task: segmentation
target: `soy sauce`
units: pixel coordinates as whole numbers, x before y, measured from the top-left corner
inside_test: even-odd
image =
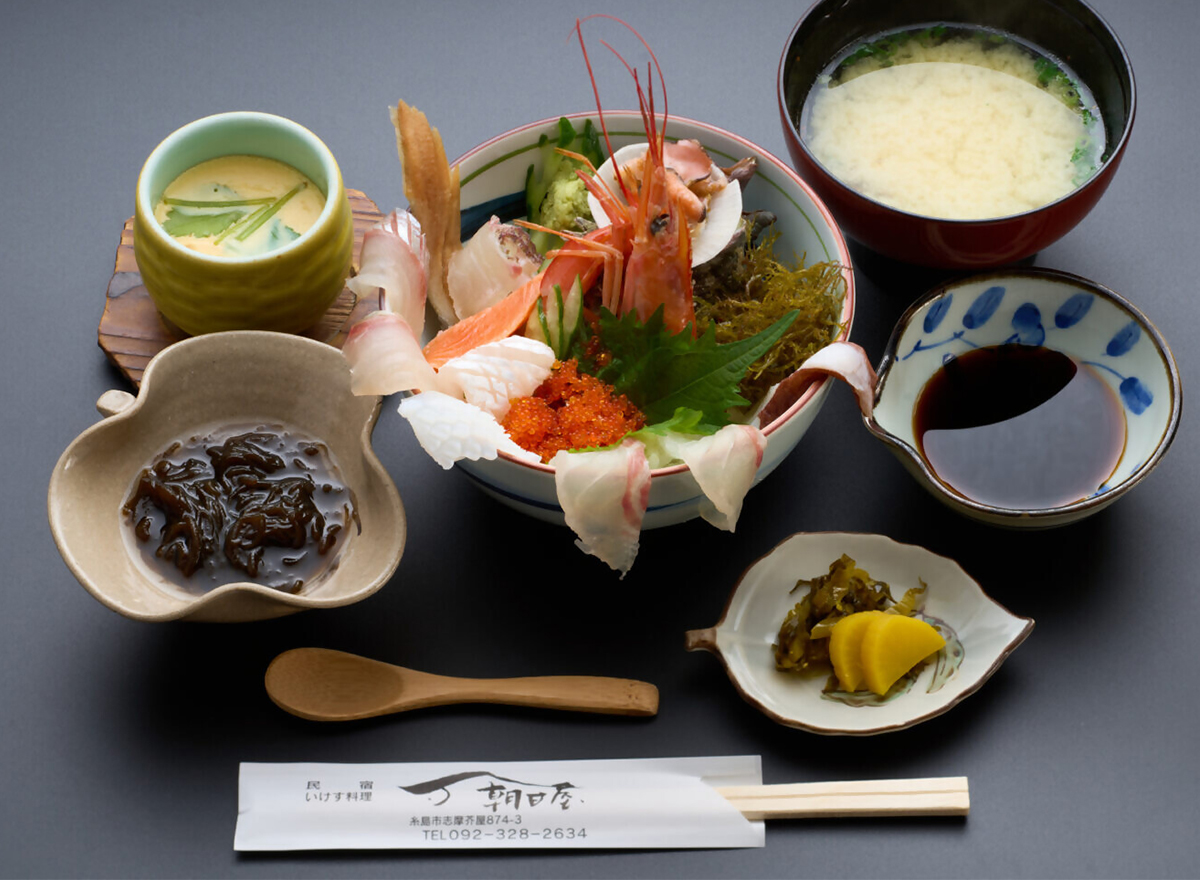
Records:
[[[1028,510],[1060,506],[1090,497],[1111,476],[1123,451],[1126,429],[1123,411],[1115,393],[1094,369],[1050,348],[1017,344],[977,348],[946,361],[921,390],[914,413],[914,430],[920,454],[941,481],[966,498],[997,507]]]

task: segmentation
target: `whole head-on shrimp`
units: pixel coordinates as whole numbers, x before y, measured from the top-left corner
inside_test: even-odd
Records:
[[[614,224],[627,227],[628,234],[613,236],[624,244],[623,272],[616,312],[621,315],[634,310],[643,323],[661,306],[664,311],[664,324],[669,331],[678,333],[690,325],[695,333],[695,319],[692,294],[691,251],[690,234],[678,192],[670,186],[664,160],[665,126],[668,118],[664,79],[656,57],[644,39],[627,23],[608,15],[596,15],[577,21],[575,28],[596,98],[597,109],[608,152],[613,153],[595,80],[582,32],[582,22],[595,18],[606,18],[618,22],[636,36],[651,57],[647,65],[647,83],[644,91],[638,72],[608,43],[601,41],[621,62],[633,78],[648,143],[648,148],[640,181],[626,180],[620,169],[616,169],[616,179],[628,208],[615,198],[601,199],[607,213],[612,206],[616,213],[608,213]],[[662,119],[656,116],[653,82],[656,73],[663,96]]]

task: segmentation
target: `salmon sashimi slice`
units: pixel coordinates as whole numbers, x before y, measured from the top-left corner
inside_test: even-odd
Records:
[[[540,295],[544,273],[540,273],[501,300],[488,308],[452,325],[439,333],[424,348],[425,358],[435,369],[481,345],[507,338],[523,326]]]

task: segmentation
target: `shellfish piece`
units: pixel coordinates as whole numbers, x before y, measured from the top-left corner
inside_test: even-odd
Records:
[[[518,336],[513,336],[495,342],[482,345],[461,356],[446,363],[437,373],[442,390],[448,393],[455,389],[469,403],[489,413],[497,420],[502,420],[509,410],[511,398],[530,396],[550,374],[555,360],[554,352],[549,346],[539,341]]]
[[[368,315],[352,327],[342,350],[351,371],[351,391],[355,396],[374,395],[387,395],[398,391],[431,390],[439,388],[439,380],[434,370],[425,359],[415,332],[401,315],[388,311],[377,311]]]
[[[439,132],[430,125],[425,114],[399,100],[391,112],[404,179],[405,196],[425,235],[429,256],[428,297],[443,325],[451,325],[457,318],[447,289],[447,273],[450,259],[460,247],[461,222],[459,176],[458,168],[449,165]]]
[[[663,148],[664,164],[679,175],[682,181],[690,186],[700,181],[713,180],[723,186],[725,178],[724,173],[711,159],[698,141],[694,139],[684,139],[674,142],[664,142]]]
[[[464,319],[493,305],[536,275],[542,262],[526,231],[518,227],[502,223],[494,216],[450,257],[447,272],[447,289],[458,319]]]
[[[366,232],[361,249],[358,273],[347,281],[347,286],[359,297],[369,296],[375,289],[382,288],[384,308],[402,316],[410,328],[418,332],[424,325],[426,303],[428,255],[420,225],[414,217],[406,211],[394,210],[382,221]]]
[[[576,544],[583,552],[597,557],[624,576],[632,566],[638,552],[641,527],[649,499],[651,472],[642,443],[628,439],[613,449],[580,453],[558,452],[549,463],[554,468],[557,494],[567,524],[578,537]]]
[[[885,613],[880,617],[871,621],[862,638],[861,657],[864,681],[869,690],[880,696],[884,696],[894,683],[915,666],[943,648],[947,642],[932,625],[917,618]]]
[[[420,445],[441,468],[448,470],[460,459],[495,459],[501,451],[528,463],[539,463],[540,457],[521,448],[509,438],[495,418],[475,406],[457,398],[438,391],[424,391],[401,401],[398,413],[409,422]]]

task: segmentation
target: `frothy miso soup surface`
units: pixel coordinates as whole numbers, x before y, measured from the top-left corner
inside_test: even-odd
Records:
[[[910,213],[948,219],[977,219],[1001,217],[1033,210],[1067,195],[1094,172],[1103,149],[1103,125],[1088,104],[1090,97],[1054,63],[1007,38],[981,31],[940,41],[925,31],[891,36],[906,36],[892,50],[843,60],[835,77],[824,77],[811,93],[803,122],[809,147],[818,160],[838,179],[861,194]]]
[[[269,158],[245,155],[229,155],[205,161],[185,171],[167,186],[155,209],[155,218],[178,242],[200,253],[222,256],[255,256],[280,248],[299,237],[317,221],[325,205],[325,196],[313,182],[292,166]]]

